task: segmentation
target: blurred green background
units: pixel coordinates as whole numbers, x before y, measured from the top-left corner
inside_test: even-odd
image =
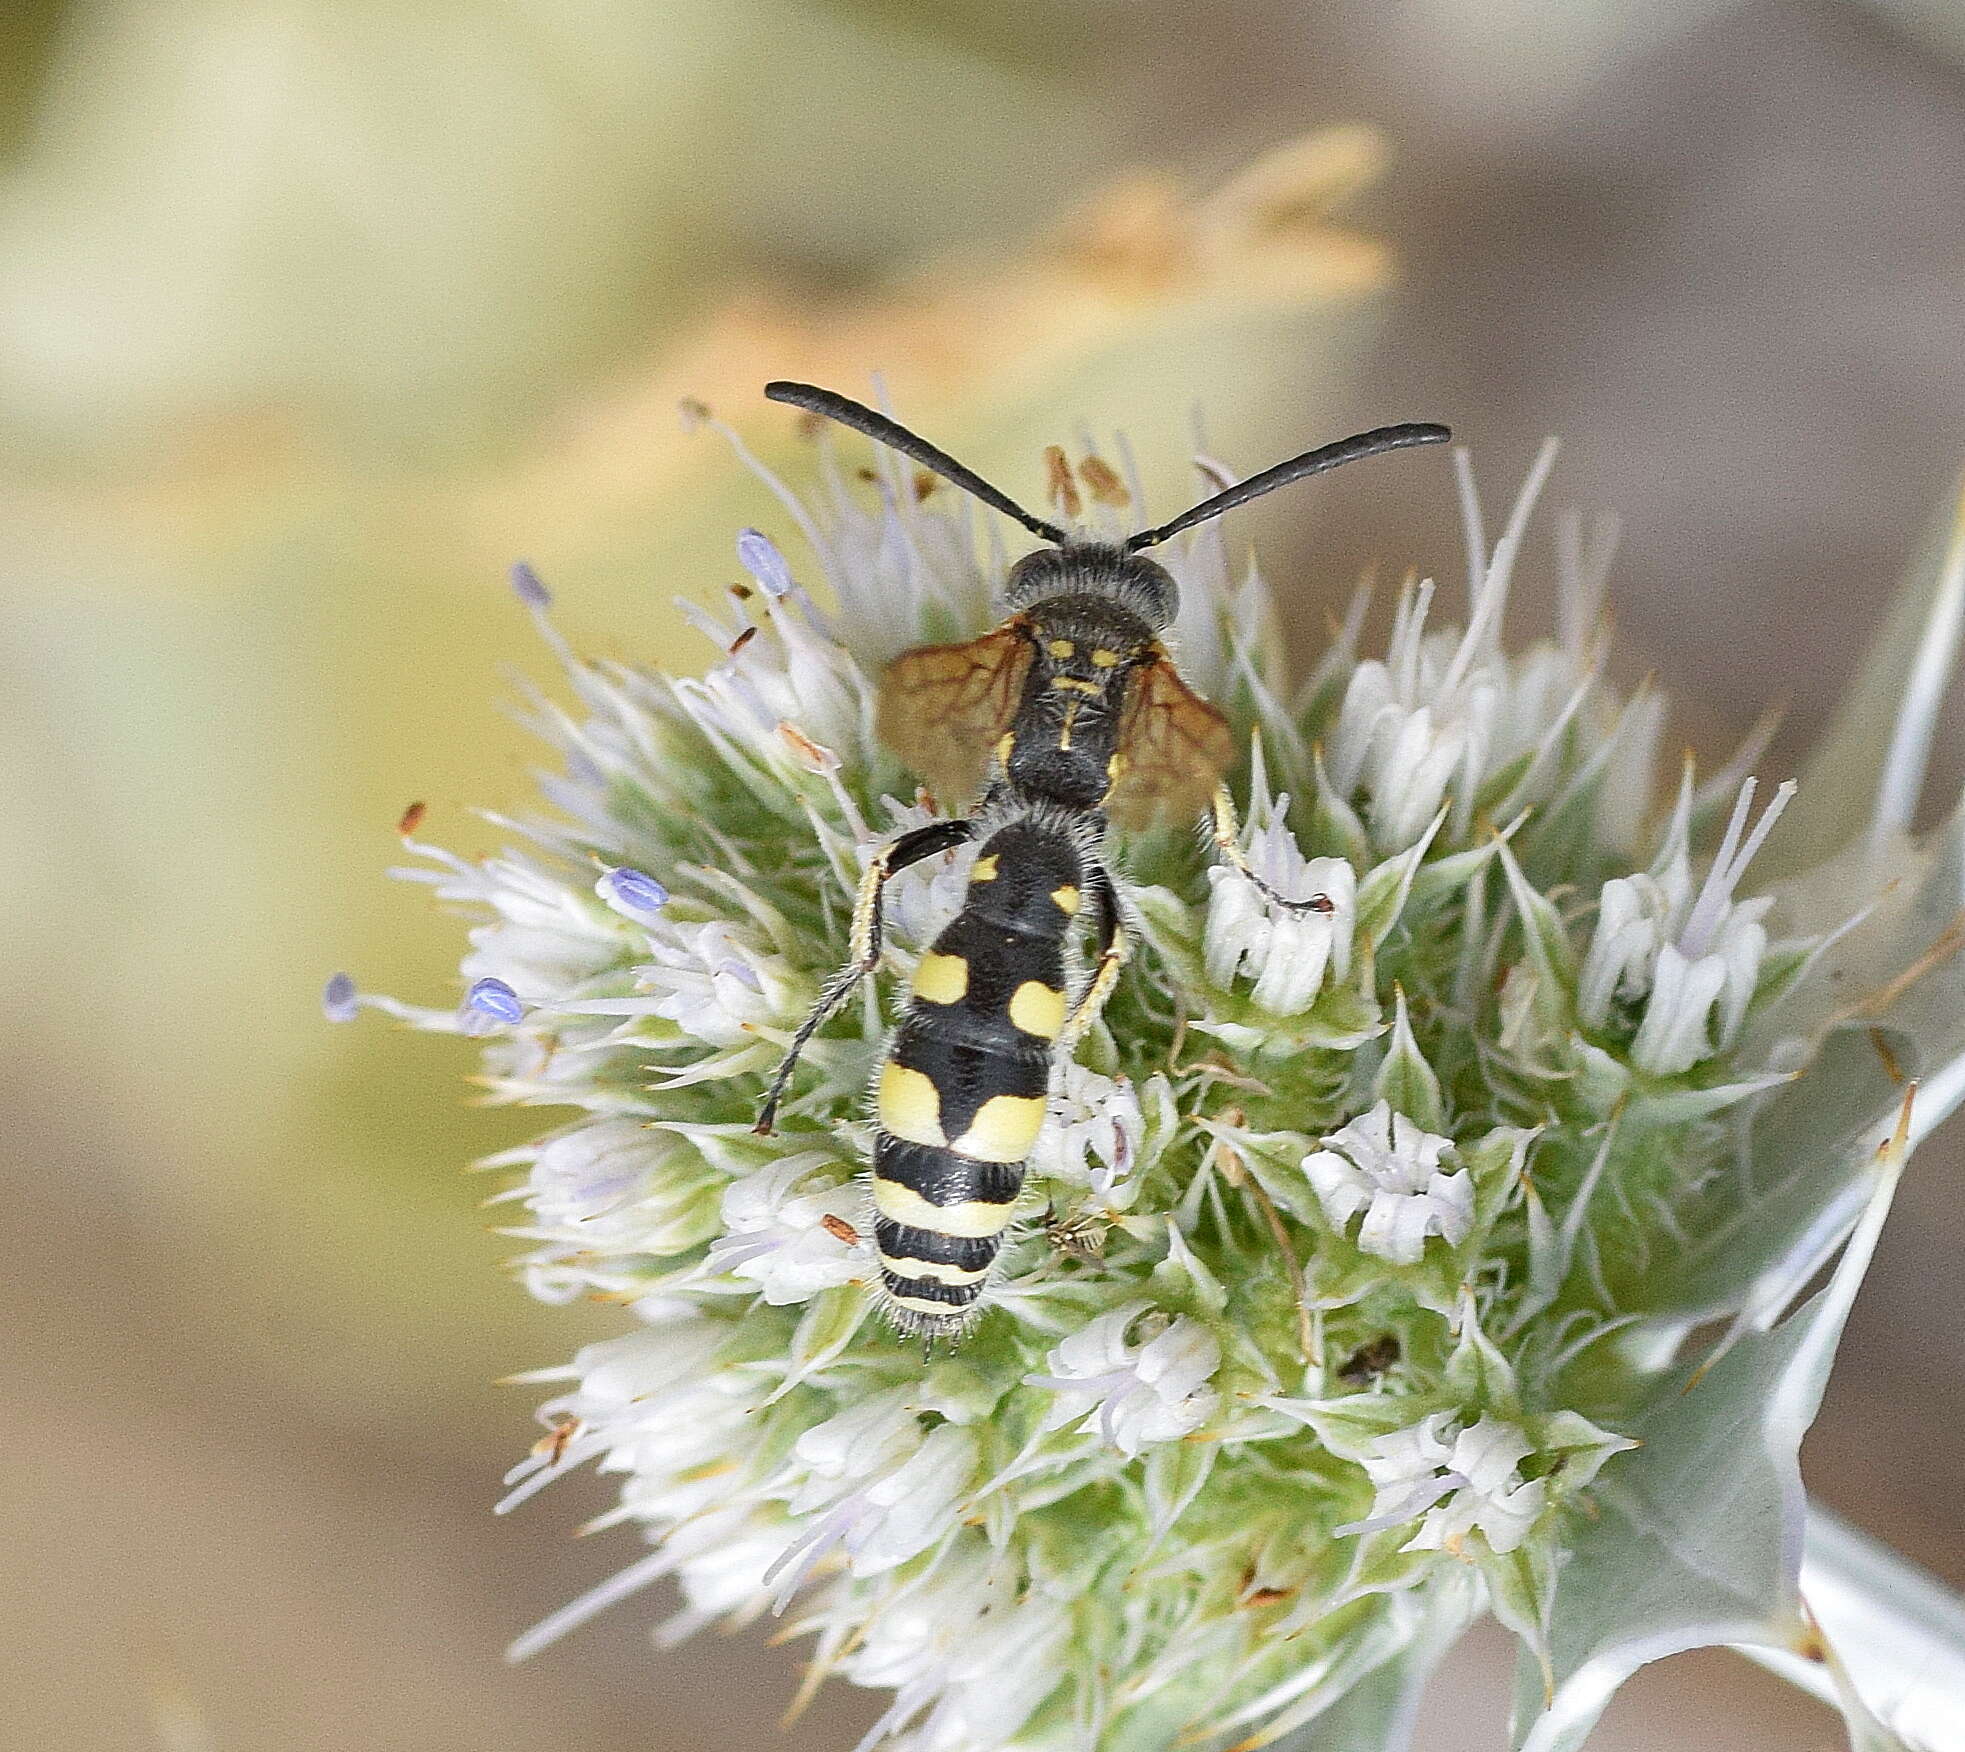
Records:
[[[207,1752],[766,1745],[793,1663],[750,1639],[650,1657],[632,1607],[516,1673],[497,1664],[505,1638],[627,1555],[565,1537],[602,1496],[583,1480],[493,1524],[495,1475],[531,1438],[528,1398],[492,1377],[555,1360],[618,1316],[527,1305],[461,1167],[534,1123],[464,1105],[465,1048],[383,1026],[327,1030],[314,997],[333,966],[410,997],[448,1002],[457,928],[383,875],[403,805],[428,800],[431,836],[468,849],[495,843],[471,809],[523,806],[533,754],[502,712],[512,667],[546,667],[501,572],[524,553],[560,592],[562,625],[585,649],[685,666],[707,658],[670,603],[730,581],[734,530],[785,520],[714,435],[684,432],[676,401],[700,396],[794,474],[806,453],[756,389],[771,374],[889,390],[907,417],[1014,488],[1033,488],[1042,444],[1123,427],[1165,500],[1182,492],[1198,402],[1211,448],[1244,470],[1361,424],[1450,418],[1498,500],[1546,430],[1568,441],[1554,497],[1626,517],[1616,591],[1627,670],[1658,669],[1696,741],[1726,743],[1775,695],[1793,702],[1768,770],[1791,769],[1965,444],[1965,35],[1946,6],[1770,0],[1062,0],[709,0],[681,6],[610,0],[15,0],[0,17],[0,972],[10,1264],[0,1294],[0,1745]],[[1928,1360],[1965,1349],[1956,1146],[1920,1158],[1810,1458],[1816,1483],[1845,1511],[1965,1584],[1965,1386]],[[1445,492],[1364,471],[1248,514],[1304,652],[1364,566],[1454,565]],[[1831,1745],[1829,1718],[1717,1656],[1651,1674],[1611,1714],[1606,1747]],[[1499,1720],[1501,1668],[1478,1643],[1452,1669],[1427,1745]],[[850,1745],[871,1711],[838,1693],[782,1740],[789,1751]],[[1939,781],[1965,772],[1955,726]]]

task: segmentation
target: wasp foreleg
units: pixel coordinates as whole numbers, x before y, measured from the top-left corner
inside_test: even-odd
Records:
[[[954,849],[974,837],[974,824],[964,818],[929,823],[883,846],[870,861],[857,891],[850,936],[848,961],[827,981],[814,1005],[794,1035],[766,1093],[753,1131],[764,1136],[772,1132],[778,1108],[806,1043],[843,1007],[861,980],[877,968],[882,954],[884,888],[893,875],[938,853]]]

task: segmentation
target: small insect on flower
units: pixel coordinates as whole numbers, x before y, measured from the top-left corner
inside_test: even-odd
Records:
[[[1170,521],[1113,543],[1036,518],[962,464],[871,408],[814,385],[774,381],[765,395],[865,433],[1016,521],[1048,544],[1015,562],[1003,587],[1008,618],[980,639],[904,651],[884,673],[878,733],[943,799],[976,798],[972,811],[904,832],[870,860],[854,907],[848,956],[794,1036],[763,1101],[756,1131],[770,1133],[803,1048],[881,961],[883,889],[894,875],[939,853],[980,841],[963,906],[917,963],[907,1007],[878,1074],[873,1236],[887,1312],[900,1329],[933,1337],[959,1335],[973,1319],[1024,1182],[1025,1165],[1043,1123],[1053,1064],[1071,1055],[1109,1000],[1129,953],[1129,931],[1106,844],[1108,830],[1208,815],[1217,852],[1270,902],[1291,912],[1332,912],[1328,895],[1288,900],[1249,864],[1223,775],[1234,749],[1226,719],[1182,680],[1162,640],[1179,604],[1175,579],[1142,551],[1291,482],[1388,450],[1448,440],[1444,425],[1389,425],[1312,450],[1221,491]],[[1078,991],[1067,993],[1067,942],[1081,911],[1089,914],[1097,954]]]

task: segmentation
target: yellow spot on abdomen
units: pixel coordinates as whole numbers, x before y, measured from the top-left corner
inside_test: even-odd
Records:
[[[953,1238],[986,1239],[999,1234],[1011,1221],[1015,1204],[969,1201],[937,1206],[903,1184],[875,1175],[874,1201],[878,1214],[892,1221]]]
[[[999,859],[997,854],[987,854],[976,859],[972,867],[969,880],[972,884],[997,880]]]
[[[1079,910],[1080,894],[1078,887],[1069,883],[1052,891],[1051,898],[1054,904],[1067,916],[1075,916]]]
[[[880,1124],[893,1136],[920,1144],[945,1147],[948,1143],[941,1126],[939,1092],[926,1074],[890,1060],[883,1065],[878,1088],[877,1107]]]
[[[912,982],[912,990],[915,996],[932,1003],[947,1005],[960,1002],[967,993],[969,969],[966,959],[960,956],[928,952],[920,958]]]
[[[1003,1164],[1025,1161],[1044,1121],[1046,1105],[1044,1097],[996,1096],[984,1101],[966,1131],[948,1145],[958,1154],[974,1160]]]
[[[1056,1038],[1062,1026],[1066,1008],[1065,993],[1040,981],[1030,980],[1018,986],[1008,1006],[1009,1019],[1019,1030],[1036,1037],[1049,1040]]]

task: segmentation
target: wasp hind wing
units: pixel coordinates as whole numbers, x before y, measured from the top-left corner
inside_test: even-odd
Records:
[[[1021,616],[976,639],[961,643],[920,647],[903,653],[885,670],[880,687],[877,727],[879,738],[931,787],[945,807],[975,794],[987,772],[991,755],[1015,715],[1035,650]]]
[[[1104,806],[1110,818],[1122,828],[1142,829],[1162,820],[1187,821],[1201,814],[1235,753],[1232,734],[1223,713],[1184,684],[1170,658],[1161,655],[1144,666],[1132,680],[1118,735],[1118,770]]]

